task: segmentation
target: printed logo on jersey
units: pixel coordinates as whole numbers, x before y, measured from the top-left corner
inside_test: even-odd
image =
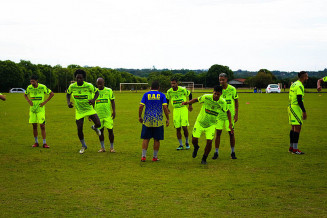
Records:
[[[77,99],[88,99],[88,96],[86,95],[74,95],[74,98]]]
[[[99,103],[108,103],[108,99],[97,99],[96,101],[97,105]]]
[[[148,94],[148,100],[160,100],[160,94]]]

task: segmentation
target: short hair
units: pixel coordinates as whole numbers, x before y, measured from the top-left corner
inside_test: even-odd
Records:
[[[298,78],[299,78],[303,75],[307,73],[306,71],[302,71],[298,73]]]
[[[217,85],[217,86],[214,87],[214,91],[222,93],[222,86]]]
[[[170,79],[172,80],[170,81],[174,81],[178,82],[178,79],[174,77]]]
[[[151,85],[151,89],[158,90],[159,88],[159,82],[157,81],[153,81]]]
[[[85,71],[81,69],[77,69],[74,74],[75,79],[77,75],[78,74],[82,74],[84,79],[86,78],[86,72]]]
[[[225,73],[221,73],[220,72],[219,77],[224,77],[228,79],[228,75]]]
[[[30,80],[36,80],[37,81],[38,80],[38,76],[36,75],[32,75],[30,78]]]

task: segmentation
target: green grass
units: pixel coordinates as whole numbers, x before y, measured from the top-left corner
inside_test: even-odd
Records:
[[[201,138],[199,155],[194,160],[191,155],[193,149],[186,151],[176,151],[177,142],[173,126],[165,128],[165,139],[161,144],[159,154],[160,162],[154,163],[150,161],[141,164],[141,143],[140,134],[141,126],[138,122],[138,108],[142,93],[123,93],[115,92],[116,97],[117,117],[114,125],[116,153],[96,153],[100,146],[97,136],[90,128],[91,122],[85,122],[84,132],[88,150],[82,156],[78,152],[80,148],[74,117],[74,110],[67,108],[64,94],[57,94],[46,106],[47,126],[47,141],[51,149],[31,148],[34,141],[31,126],[28,122],[28,104],[21,94],[7,94],[7,102],[0,102],[0,118],[2,124],[0,128],[0,217],[25,216],[39,217],[52,216],[115,216],[179,217],[258,216],[327,217],[327,163],[326,159],[327,149],[326,129],[327,125],[326,109],[327,105],[327,94],[306,93],[304,102],[308,113],[308,119],[304,124],[298,147],[307,154],[300,156],[292,155],[287,152],[289,144],[289,129],[287,111],[288,95],[239,94],[240,110],[235,132],[237,160],[231,160],[227,133],[223,132],[219,160],[211,160],[212,151],[207,166],[200,165],[205,139]],[[191,130],[200,108],[200,104],[194,104],[194,110],[190,115]],[[152,155],[151,145],[148,151],[148,160]],[[108,149],[109,141],[106,133],[106,145]],[[194,97],[201,95],[195,92]]]

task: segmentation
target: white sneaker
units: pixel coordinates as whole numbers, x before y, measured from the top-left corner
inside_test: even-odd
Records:
[[[97,128],[94,127],[94,125],[90,127],[95,131],[98,136],[101,136],[101,131]]]
[[[82,147],[79,152],[81,154],[83,154],[87,148],[86,147]]]

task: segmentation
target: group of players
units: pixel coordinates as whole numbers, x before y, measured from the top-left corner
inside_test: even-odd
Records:
[[[228,84],[228,76],[223,72],[219,77],[220,86],[215,86],[212,94],[206,94],[192,100],[192,93],[184,87],[178,86],[178,82],[176,78],[171,79],[171,86],[166,95],[160,92],[159,82],[156,81],[151,84],[151,91],[145,93],[142,98],[139,109],[139,121],[142,125],[141,137],[143,140],[141,161],[145,162],[149,142],[152,137],[154,139],[153,156],[152,161],[158,161],[158,153],[160,145],[160,141],[164,139],[163,112],[166,117],[166,126],[169,126],[169,116],[170,112],[168,108],[170,101],[173,108],[173,120],[179,144],[176,150],[183,150],[182,129],[185,137],[185,150],[190,149],[188,128],[189,124],[188,117],[188,113],[193,110],[192,104],[199,102],[202,106],[193,128],[192,137],[192,143],[194,147],[192,157],[196,158],[199,148],[198,140],[203,132],[207,141],[201,163],[206,165],[208,156],[212,147],[212,142],[215,136],[215,151],[212,159],[217,159],[219,155],[220,136],[224,128],[230,135],[231,159],[237,159],[234,151],[235,145],[235,141],[234,126],[238,119],[238,96],[235,87]],[[115,152],[114,144],[113,121],[116,115],[115,110],[115,98],[112,89],[108,88],[104,86],[105,82],[103,78],[97,78],[97,89],[90,83],[84,81],[86,77],[86,71],[78,69],[74,74],[76,82],[70,85],[67,91],[67,106],[71,108],[75,107],[76,111],[76,123],[78,132],[78,136],[82,146],[79,153],[83,154],[87,148],[84,138],[83,129],[84,119],[87,118],[95,124],[91,127],[99,137],[101,148],[98,152],[105,152],[104,139],[104,128],[108,129],[110,145],[110,152]],[[44,85],[39,83],[37,76],[32,76],[30,80],[31,84],[27,87],[24,97],[30,105],[29,120],[33,127],[33,133],[35,140],[33,147],[39,147],[37,124],[40,125],[43,142],[43,148],[49,148],[46,142],[45,119],[45,105],[55,94]],[[301,71],[298,75],[298,80],[291,85],[289,93],[289,104],[288,108],[289,122],[291,124],[289,153],[298,154],[305,154],[298,149],[298,142],[302,124],[307,117],[303,102],[304,90],[303,84],[307,81],[308,75],[305,71]],[[317,90],[321,91],[321,86],[322,82],[327,82],[327,76],[318,80],[317,85]],[[0,93],[0,99],[6,100],[6,97]],[[74,104],[70,101],[73,95]],[[145,108],[144,116],[142,117],[144,106]],[[46,93],[49,97],[44,100]]]

